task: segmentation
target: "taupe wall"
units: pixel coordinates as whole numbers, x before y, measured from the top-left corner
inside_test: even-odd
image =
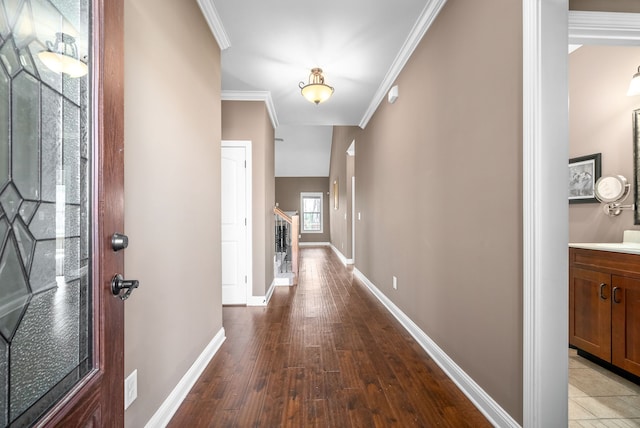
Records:
[[[519,423],[523,421],[522,304],[522,18],[521,3],[508,0],[488,0],[480,2],[449,0],[397,80],[401,94],[395,104],[382,103],[366,128],[356,139],[356,209],[363,215],[356,225],[356,267],[397,305]],[[334,135],[334,156],[340,157],[346,148],[335,143],[343,138]],[[391,288],[394,274],[398,279],[398,291]]]
[[[126,276],[140,280],[140,287],[125,304],[125,375],[138,369],[138,397],[125,414],[126,427],[142,427],[156,411],[222,326],[220,248],[220,51],[196,3],[167,0],[125,0],[125,231],[130,237],[130,246],[125,252]],[[167,62],[167,52],[171,52],[171,61]]]
[[[620,12],[636,13],[640,13],[640,2],[637,0],[569,0],[569,10],[597,11]]]
[[[253,222],[252,226],[253,238],[253,296],[264,296],[273,281],[274,237],[274,224],[273,207],[275,206],[274,131],[264,102],[242,101],[222,101],[222,140],[250,140],[252,144],[252,212]]]
[[[328,177],[276,177],[275,182],[275,200],[283,211],[296,211],[301,212],[300,197],[301,192],[323,192],[324,213],[323,211],[323,233],[301,233],[300,242],[330,242],[329,218],[330,214],[333,209],[332,200],[327,193],[331,186],[330,186]]]
[[[592,46],[583,46],[569,56],[569,81],[570,103],[569,115],[570,135],[570,158],[602,152],[602,175],[622,174],[632,183],[631,195],[626,203],[633,203],[633,157],[632,110],[640,108],[640,97],[627,97],[626,92],[631,78],[640,63],[640,47]],[[624,229],[639,229],[634,223],[633,211],[624,211],[619,217],[610,217],[604,214],[599,203],[590,204],[570,204],[569,209],[569,242],[620,242]]]
[[[351,240],[352,232],[351,187],[351,179],[354,167],[352,163],[351,170],[348,165],[347,157],[347,150],[353,141],[357,140],[362,131],[359,127],[353,126],[334,126],[332,141],[332,146],[330,166],[330,175],[329,179],[331,184],[337,179],[339,186],[339,209],[331,211],[331,243],[337,249],[348,259],[352,258]],[[355,146],[359,147],[357,141]]]

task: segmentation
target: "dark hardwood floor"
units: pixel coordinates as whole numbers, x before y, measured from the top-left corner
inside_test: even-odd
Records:
[[[306,248],[301,251],[299,286],[276,288],[268,307],[224,307],[223,314],[227,339],[176,413],[169,427],[480,427],[492,426],[378,301],[327,248]]]

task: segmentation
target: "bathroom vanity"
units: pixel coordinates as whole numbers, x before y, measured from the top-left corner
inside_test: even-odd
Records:
[[[617,243],[569,244],[569,344],[635,376],[640,376],[640,243],[630,242]]]

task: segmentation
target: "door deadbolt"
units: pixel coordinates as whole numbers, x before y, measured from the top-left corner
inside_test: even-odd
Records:
[[[125,249],[128,247],[128,236],[118,233],[114,233],[112,236],[111,241],[111,245],[113,250],[117,252],[118,251]]]
[[[111,281],[111,290],[114,296],[118,297],[122,300],[128,299],[134,289],[138,288],[139,284],[139,280],[125,280],[121,274],[115,274]],[[123,289],[127,291],[123,295],[122,293]]]

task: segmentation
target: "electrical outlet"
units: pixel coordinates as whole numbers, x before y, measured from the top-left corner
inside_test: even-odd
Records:
[[[395,276],[393,276],[393,289],[396,290],[398,289],[397,281],[397,277]]]
[[[125,401],[124,406],[126,410],[137,397],[137,368],[125,379],[125,383],[124,388],[125,388],[124,395],[125,395],[124,400]]]

